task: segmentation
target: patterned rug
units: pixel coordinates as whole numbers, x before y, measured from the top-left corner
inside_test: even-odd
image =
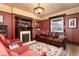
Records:
[[[63,47],[60,47],[60,48],[53,45],[45,44],[47,43],[38,42],[36,41],[35,43],[29,44],[30,48],[31,49],[36,52],[39,51],[47,52],[46,53],[47,56],[65,56],[66,54],[66,50],[63,49]]]

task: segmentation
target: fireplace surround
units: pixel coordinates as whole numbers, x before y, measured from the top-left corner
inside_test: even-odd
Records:
[[[31,40],[31,32],[29,31],[20,31],[20,41],[24,42],[22,43],[30,42]]]

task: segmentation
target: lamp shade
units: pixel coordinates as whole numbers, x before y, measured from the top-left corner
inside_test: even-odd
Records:
[[[41,8],[38,4],[38,7],[35,7],[33,10],[35,13],[40,14],[45,10],[42,6]]]

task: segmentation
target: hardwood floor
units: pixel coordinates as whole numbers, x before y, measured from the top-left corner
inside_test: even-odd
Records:
[[[79,56],[79,45],[69,44],[67,44],[67,56]]]

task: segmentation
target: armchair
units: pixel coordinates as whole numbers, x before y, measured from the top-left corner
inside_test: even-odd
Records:
[[[8,46],[12,43],[15,43],[19,45],[20,47],[22,44],[21,40],[20,42],[19,39],[6,39],[1,33],[0,35],[0,41],[2,41],[4,45],[8,48],[10,47]]]

